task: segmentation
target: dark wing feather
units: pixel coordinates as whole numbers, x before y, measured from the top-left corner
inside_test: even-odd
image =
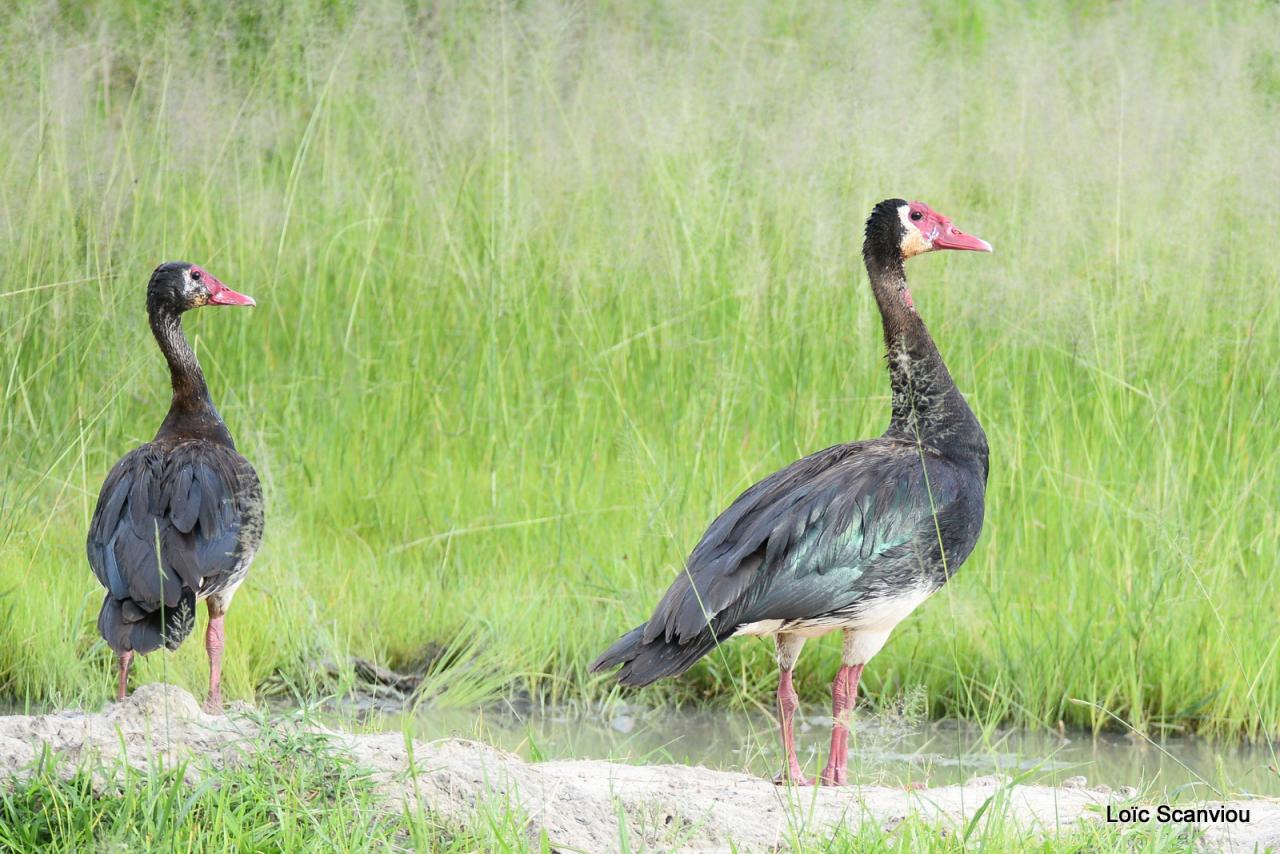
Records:
[[[207,538],[216,538],[221,536],[228,521],[226,510],[231,498],[228,484],[232,479],[225,474],[219,472],[202,460],[192,464],[193,492],[197,494],[199,507],[198,518],[201,529]]]
[[[164,533],[163,553],[167,568],[172,569],[174,575],[181,580],[183,586],[193,590],[200,590],[207,567],[202,564],[198,557],[198,551],[193,542],[196,534],[183,532],[175,525],[170,525]]]
[[[149,443],[130,453],[114,467],[104,483],[89,531],[86,553],[95,574],[109,591],[98,623],[105,637],[118,652],[131,648],[146,653],[162,643],[174,649],[191,628],[196,597],[225,581],[257,546],[261,533],[261,496],[256,476],[246,460],[225,446],[203,441]]]
[[[882,552],[904,543],[930,517],[930,504],[917,449],[888,439],[832,447],[802,459],[746,490],[710,527],[692,553],[686,567],[661,601],[643,634],[647,643],[662,635],[666,641],[689,642],[722,615],[733,615],[742,622],[815,616],[817,612],[797,614],[788,597],[795,597],[795,607],[811,597],[798,595],[800,588],[830,597],[832,607],[846,605],[859,594],[857,582],[869,562]],[[946,503],[951,496],[938,493],[935,485],[934,505]],[[814,573],[825,577],[820,583],[805,580]],[[950,481],[943,475],[938,486]]]
[[[118,598],[128,597],[128,583],[125,579],[116,559],[114,549],[115,542],[114,538],[105,548],[99,546],[96,550],[100,557],[100,563],[94,565],[95,573],[108,589],[110,593]]]
[[[926,480],[918,452],[909,448],[905,452],[876,454],[856,465],[842,464],[819,478],[829,482],[813,499],[815,512],[791,529],[795,535],[779,552],[766,579],[718,615],[721,620],[735,625],[763,620],[805,620],[848,609],[864,599],[914,586],[935,576],[941,551],[939,532],[960,493],[960,480],[949,464],[936,458],[928,459],[929,476]]]
[[[134,527],[132,520],[117,531],[113,552],[128,584],[128,597],[141,605],[153,604],[158,609],[161,603],[166,607],[173,607],[180,598],[181,584],[179,580],[161,571],[161,563],[158,559],[161,549],[158,537],[166,524],[147,516],[147,522],[153,522],[140,530]]]
[[[240,533],[238,525],[232,526],[228,525],[218,537],[206,540],[198,545],[196,555],[208,572],[218,573],[231,571],[237,561],[238,538]]]
[[[960,480],[948,462],[928,455],[929,476],[926,480],[919,449],[896,440],[880,439],[828,448],[800,460],[749,488],[713,522],[646,624],[619,641],[592,666],[598,670],[623,662],[622,681],[641,685],[682,670],[742,625],[762,620],[806,620],[848,608],[873,591],[913,582],[927,567],[929,553],[939,548],[934,514],[944,515],[958,494]]]
[[[166,503],[169,508],[169,518],[174,528],[181,533],[190,533],[197,522],[202,497],[196,486],[192,465],[178,465],[165,484],[166,494]]]
[[[790,508],[809,493],[811,479],[846,456],[848,446],[835,446],[805,457],[748,488],[713,522],[692,552],[685,567],[659,603],[642,636],[644,643],[651,643],[661,635],[666,641],[686,642],[707,628],[707,617],[720,613],[756,582],[767,558],[769,540]]]

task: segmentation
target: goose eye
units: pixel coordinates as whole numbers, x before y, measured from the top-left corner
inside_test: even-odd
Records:
[[[910,215],[910,219],[914,221],[920,221],[924,215],[919,211],[913,211]]]

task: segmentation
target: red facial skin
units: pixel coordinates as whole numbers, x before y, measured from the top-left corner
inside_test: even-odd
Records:
[[[909,203],[908,218],[920,231],[933,250],[947,249],[993,252],[989,243],[973,235],[968,234],[955,227],[949,218],[933,210],[924,202],[914,201]]]
[[[233,306],[256,306],[255,300],[251,297],[234,291],[227,287],[211,274],[200,267],[192,265],[190,272],[192,278],[198,280],[204,284],[210,293],[209,304]]]

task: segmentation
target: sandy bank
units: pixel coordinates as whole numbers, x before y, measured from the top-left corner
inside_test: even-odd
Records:
[[[632,848],[699,851],[726,851],[731,841],[741,850],[771,850],[802,834],[829,835],[836,826],[872,822],[888,830],[912,813],[960,829],[991,800],[984,817],[998,814],[1021,827],[1052,833],[1086,821],[1100,821],[1109,802],[1115,810],[1121,803],[1110,793],[1083,787],[1014,786],[994,777],[973,778],[965,784],[912,791],[870,786],[845,789],[784,789],[748,775],[681,766],[634,766],[601,761],[529,762],[479,743],[455,739],[408,744],[401,734],[357,735],[333,732],[332,740],[370,770],[390,804],[416,803],[463,824],[490,805],[517,805],[529,819],[526,831],[534,837],[543,830],[555,846],[566,850],[617,851],[621,814]],[[60,712],[48,715],[0,717],[0,767],[13,774],[34,760],[46,744],[71,766],[84,759],[123,760],[136,767],[200,756],[217,765],[234,762],[254,745],[261,719],[233,709],[227,716],[205,716],[191,694],[169,685],[143,685],[123,704],[110,704],[102,713]],[[1226,803],[1229,808],[1249,811],[1249,824],[1203,824],[1206,847],[1214,850],[1249,851],[1280,847],[1280,801],[1251,800]]]

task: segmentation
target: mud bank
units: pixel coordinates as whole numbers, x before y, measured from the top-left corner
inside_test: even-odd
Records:
[[[979,812],[1046,834],[1069,830],[1080,822],[1103,821],[1109,804],[1113,814],[1131,803],[1110,792],[1084,786],[1011,785],[997,777],[976,777],[961,785],[911,790],[866,786],[840,790],[781,788],[747,775],[674,765],[636,766],[600,761],[561,761],[532,763],[476,742],[453,739],[409,742],[400,734],[355,735],[316,728],[370,770],[389,806],[416,805],[463,825],[488,808],[517,807],[528,819],[525,830],[534,840],[543,831],[558,850],[615,851],[624,833],[632,848],[696,851],[773,850],[800,836],[828,837],[836,827],[872,823],[888,830],[913,814],[947,827],[962,828]],[[236,707],[224,716],[206,716],[189,693],[169,685],[140,686],[129,700],[98,713],[65,712],[0,718],[0,769],[17,775],[47,748],[57,753],[69,769],[84,761],[124,761],[137,768],[199,757],[216,767],[238,761],[253,745],[265,718]],[[1249,812],[1249,823],[1201,824],[1206,849],[1246,852],[1280,847],[1280,801],[1259,799],[1193,806]],[[298,725],[272,720],[271,726]]]

